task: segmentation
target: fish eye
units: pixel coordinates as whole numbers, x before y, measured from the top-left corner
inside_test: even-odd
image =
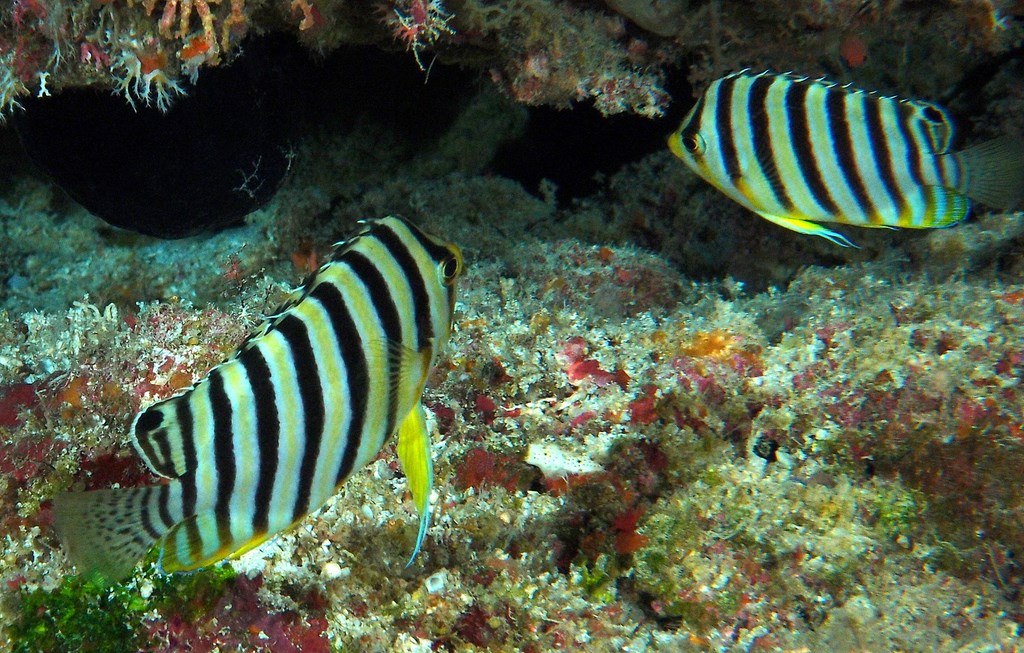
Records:
[[[449,249],[450,253],[440,262],[440,271],[445,284],[451,284],[462,274],[463,268],[463,261],[460,250],[453,245]]]
[[[703,154],[706,149],[706,145],[702,136],[697,131],[686,131],[680,135],[681,144],[688,153],[695,155]]]

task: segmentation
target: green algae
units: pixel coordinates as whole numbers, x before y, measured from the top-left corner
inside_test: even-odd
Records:
[[[229,565],[220,565],[206,568],[192,573],[160,577],[157,581],[157,587],[153,593],[152,606],[165,615],[172,614],[179,616],[186,622],[191,622],[209,613],[210,609],[234,582],[237,572]]]
[[[612,560],[610,556],[601,554],[593,563],[581,565],[573,565],[573,569],[579,574],[578,584],[583,591],[592,601],[602,604],[609,604],[615,600],[615,582],[622,572]]]
[[[189,622],[206,614],[223,594],[237,574],[227,565],[205,569],[188,575],[157,575],[151,581],[153,589],[142,592],[139,585],[149,585],[149,580],[119,584],[109,588],[100,578],[81,576],[66,577],[58,587],[50,591],[36,589],[24,593],[21,598],[19,614],[10,631],[13,653],[42,653],[72,651],[87,653],[133,653],[147,648],[148,639],[140,627],[146,615],[155,610],[164,616],[174,614]]]
[[[877,516],[877,527],[889,538],[894,540],[911,536],[920,529],[920,518],[926,509],[926,502],[923,493],[914,489],[888,486],[879,488],[874,505]]]
[[[146,639],[131,625],[140,621],[149,604],[134,587],[123,586],[107,589],[97,580],[78,576],[66,578],[54,591],[34,590],[22,596],[19,619],[10,627],[14,653],[41,653],[61,651],[81,651],[85,653],[131,653],[142,649]]]

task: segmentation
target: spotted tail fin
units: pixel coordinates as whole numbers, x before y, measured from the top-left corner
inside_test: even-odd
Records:
[[[170,488],[152,487],[109,489],[80,493],[62,493],[54,498],[53,506],[55,529],[71,560],[82,574],[94,577],[103,582],[112,583],[127,577],[153,545],[168,530],[163,521],[155,514],[160,501],[165,501]]]

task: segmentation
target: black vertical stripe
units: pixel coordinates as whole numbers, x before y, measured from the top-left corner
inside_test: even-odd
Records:
[[[402,327],[399,312],[385,278],[378,268],[363,254],[353,250],[346,253],[342,259],[362,282],[366,287],[369,298],[374,308],[388,341],[398,343],[402,343]]]
[[[749,120],[755,156],[760,169],[767,179],[775,199],[787,211],[793,210],[793,203],[786,190],[775,163],[770,132],[770,122],[767,104],[767,95],[775,79],[762,75],[754,78],[748,91],[747,102],[747,115]],[[778,78],[779,83],[789,84],[789,80]]]
[[[182,444],[185,468],[185,474],[181,477],[182,489],[182,515],[187,518],[195,514],[196,496],[195,475],[197,464],[194,437],[194,426],[190,403],[187,399],[193,395],[189,394],[173,400],[180,440]]]
[[[164,422],[164,414],[156,407],[162,404],[155,404],[147,409],[139,415],[136,421],[136,428],[137,432],[149,432],[161,426]]]
[[[906,161],[910,171],[911,177],[917,186],[921,187],[925,186],[921,166],[921,145],[913,132],[913,122],[916,118],[916,110],[914,106],[906,102],[899,102],[897,106],[898,128],[902,139],[907,146]]]
[[[256,409],[256,414],[259,467],[253,522],[253,527],[256,534],[265,533],[268,529],[268,517],[275,477],[277,469],[280,432],[280,422],[276,402],[276,394],[269,367],[258,345],[243,352],[238,359],[246,371]]]
[[[715,129],[719,141],[724,169],[731,183],[733,183],[741,176],[741,172],[734,135],[733,114],[731,105],[737,76],[729,76],[722,80],[718,87],[715,108]],[[694,119],[699,121],[699,116]]]
[[[447,246],[438,243],[413,224],[403,218],[394,216],[405,225],[423,249],[427,252],[429,257],[434,260],[440,262],[452,254]],[[384,231],[391,231],[386,225],[380,224],[373,233],[375,236],[379,236],[377,230]]]
[[[842,174],[865,218],[873,214],[871,203],[864,184],[857,169],[851,136],[845,110],[846,101],[848,94],[844,89],[836,88],[829,88],[826,97],[826,115],[834,151]]]
[[[159,454],[159,459],[150,457],[150,460],[154,462],[155,469],[162,474],[169,477],[175,474],[174,466],[168,436],[167,428],[161,428],[145,438],[146,443],[151,445],[155,444]]]
[[[180,562],[190,565],[199,561],[203,548],[202,538],[198,526],[198,519],[194,517],[185,522],[186,534],[190,560]]]
[[[158,405],[149,407],[138,417],[135,423],[135,439],[144,456],[158,473],[167,475],[164,471],[168,458],[158,459],[153,441],[156,435],[153,431],[158,428],[162,421],[159,410]]]
[[[236,464],[233,437],[232,419],[233,409],[224,387],[223,373],[216,369],[210,373],[208,380],[210,387],[209,393],[214,425],[214,442],[215,468],[217,472],[217,497],[215,510],[220,544],[231,542],[230,519],[230,506],[236,474]]]
[[[891,154],[887,136],[883,123],[881,102],[893,102],[893,99],[884,99],[872,96],[865,96],[864,100],[868,138],[871,145],[873,158],[888,195],[897,211],[902,214],[906,204],[898,185],[892,165]]]
[[[343,262],[348,265],[364,284],[379,321],[384,330],[387,343],[387,362],[386,377],[389,381],[388,388],[386,426],[385,434],[390,435],[397,426],[397,395],[396,390],[401,372],[401,364],[402,348],[394,346],[404,344],[402,336],[402,325],[397,307],[385,278],[378,268],[362,253],[350,250],[343,258]]]
[[[151,486],[142,488],[143,491],[139,493],[140,497],[139,514],[140,514],[143,528],[152,540],[156,540],[162,534],[162,530],[158,529],[154,526],[150,512],[150,501],[152,493],[155,488]]]
[[[159,486],[157,499],[158,507],[158,513],[165,530],[170,528],[175,522],[174,518],[171,516],[169,508],[170,490],[170,485],[166,483]]]
[[[294,315],[285,315],[277,327],[290,348],[298,382],[305,427],[300,472],[297,480],[298,489],[293,511],[292,521],[296,521],[310,510],[309,499],[319,456],[325,421],[325,406],[314,346],[309,336],[308,329],[303,321]]]
[[[395,259],[400,267],[410,286],[413,299],[413,309],[416,327],[416,337],[417,349],[422,349],[429,346],[430,341],[434,336],[430,310],[429,297],[425,281],[422,276],[415,260],[407,247],[390,228],[382,228],[374,233],[380,241],[388,250]],[[446,248],[442,257],[446,257],[452,255]],[[440,264],[441,259],[435,259]]]
[[[790,119],[790,127],[794,152],[805,184],[810,190],[816,202],[832,215],[837,217],[839,210],[826,185],[814,153],[811,131],[807,113],[807,100],[810,84],[806,82],[792,82],[789,87],[785,97],[786,109]]]
[[[369,379],[367,362],[364,355],[362,338],[339,290],[332,283],[324,282],[317,285],[310,296],[321,304],[328,315],[344,364],[350,399],[348,408],[351,412],[350,423],[345,439],[342,460],[335,479],[335,485],[339,484],[351,473],[360,444],[366,415]]]
[[[700,97],[688,115],[688,119],[686,123],[682,125],[679,132],[681,137],[685,137],[700,133],[703,123],[703,116],[706,99],[710,94],[710,90]],[[711,131],[715,131],[716,118],[712,117]],[[694,156],[698,158],[707,152]],[[720,150],[721,146],[717,144],[716,149]],[[721,87],[721,82],[717,85]]]

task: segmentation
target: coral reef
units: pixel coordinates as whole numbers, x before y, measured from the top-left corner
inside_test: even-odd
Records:
[[[325,50],[356,42],[394,48],[416,78],[407,88],[390,77],[384,102],[362,87],[350,98],[365,111],[340,114],[304,135],[281,191],[242,226],[200,239],[162,242],[105,228],[13,157],[0,160],[9,183],[0,189],[0,578],[0,648],[18,651],[228,651],[869,650],[1014,651],[1024,631],[1022,588],[1024,425],[1024,213],[989,213],[942,231],[863,230],[854,251],[764,225],[657,150],[599,182],[599,192],[559,204],[553,182],[527,189],[489,168],[503,141],[523,131],[523,102],[559,104],[588,97],[603,111],[659,112],[665,69],[685,65],[694,85],[738,65],[790,66],[938,98],[977,62],[991,64],[1020,38],[1020,2],[881,2],[641,2],[387,3],[379,7],[330,1],[66,5],[20,0],[0,21],[0,97],[9,109],[23,94],[92,83],[153,104],[201,67],[229,63],[248,32],[273,28],[294,30],[308,46]],[[103,589],[75,576],[53,534],[50,498],[60,490],[155,483],[131,451],[126,427],[137,408],[186,387],[223,358],[359,218],[397,212],[461,245],[468,262],[451,343],[424,390],[434,431],[435,509],[423,550],[407,568],[418,525],[391,444],[317,513],[237,560],[192,574],[164,576],[148,558],[123,585]],[[974,97],[986,106],[963,124],[977,135],[1018,131],[1023,86],[1013,71],[998,70]],[[448,61],[486,70],[496,83],[462,94],[441,120],[428,93],[443,82]],[[145,85],[117,86],[124,51],[165,53]]]
[[[365,44],[408,50],[419,68],[427,71],[435,60],[469,66],[487,75],[520,103],[563,105],[585,99],[607,115],[627,111],[649,116],[661,115],[671,99],[663,84],[668,71],[686,67],[695,88],[725,73],[749,66],[828,75],[846,81],[855,68],[858,79],[877,89],[938,98],[963,71],[1013,47],[1021,39],[1021,3],[1008,0],[927,3],[841,1],[797,3],[779,0],[751,5],[741,0],[611,0],[607,3],[528,0],[497,4],[479,0],[357,0],[189,0],[86,2],[82,0],[15,0],[0,12],[0,116],[19,106],[19,98],[29,94],[45,96],[66,87],[89,85],[113,90],[129,101],[166,109],[193,84],[204,67],[224,65],[238,55],[249,33],[288,31],[313,50],[326,53],[342,45]]]
[[[609,180],[603,193],[562,211],[506,179],[479,175],[478,159],[451,155],[465,124],[457,119],[431,146],[390,160],[359,143],[380,139],[374,128],[306,141],[283,191],[246,226],[203,240],[166,243],[103,237],[89,217],[32,177],[21,177],[3,198],[6,268],[0,336],[0,578],[9,590],[0,603],[0,640],[14,650],[59,651],[103,634],[110,650],[174,650],[187,640],[194,650],[620,650],[626,646],[665,650],[942,650],[1010,647],[1020,631],[1022,497],[1015,478],[1023,460],[1019,387],[1024,367],[1024,287],[1020,282],[1020,215],[991,215],[953,230],[886,237],[833,268],[812,265],[819,247],[793,239],[794,259],[778,262],[779,243],[731,234],[714,265],[724,276],[698,282],[658,255],[624,241],[667,220],[696,221],[715,205],[677,199],[691,188],[657,152]],[[299,527],[226,565],[190,575],[162,576],[149,559],[123,586],[102,591],[74,577],[53,536],[48,499],[59,489],[152,483],[127,445],[126,425],[137,407],[186,386],[232,350],[247,330],[322,254],[331,234],[345,234],[355,217],[396,210],[462,244],[469,264],[449,354],[430,378],[425,397],[435,424],[436,513],[421,555],[404,569],[416,536],[415,512],[390,449]],[[391,177],[378,186],[359,185],[359,168],[375,165]],[[683,238],[674,257],[696,256],[706,245]],[[82,234],[81,249],[56,247],[57,233]],[[635,222],[651,203],[669,206],[643,228]],[[464,109],[489,122],[484,96]],[[756,229],[757,220],[740,215],[735,223]]]

